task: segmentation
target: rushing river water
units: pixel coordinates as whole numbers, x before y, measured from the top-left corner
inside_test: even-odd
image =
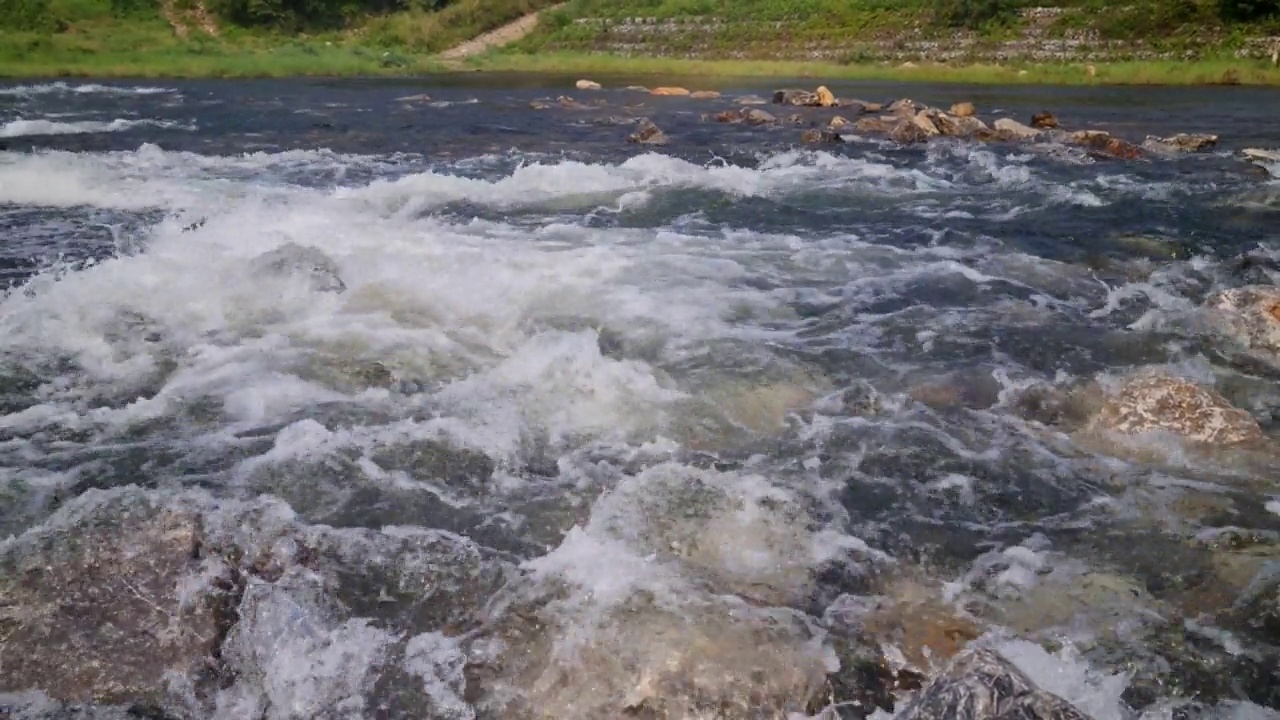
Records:
[[[1209,152],[1109,161],[1054,143],[978,143],[945,138],[910,146],[851,134],[842,145],[802,146],[799,128],[719,124],[704,117],[774,85],[726,83],[719,101],[572,90],[572,78],[457,77],[438,82],[38,82],[0,86],[0,345],[0,539],[0,683],[0,717],[75,717],[338,718],[885,717],[964,643],[991,643],[1039,683],[1094,718],[1275,717],[1280,706],[1280,462],[1267,453],[1194,455],[1159,435],[1136,456],[1083,440],[1071,390],[1153,364],[1211,386],[1272,433],[1280,373],[1236,359],[1196,318],[1210,292],[1275,279],[1280,265],[1280,167],[1242,160],[1240,149],[1280,147],[1280,95],[1253,89],[1018,89],[832,84],[839,97],[975,103],[985,118],[1052,110],[1065,125],[1104,129],[1133,140],[1185,131],[1221,135]],[[623,142],[641,114],[661,125],[672,142],[655,148]],[[531,102],[564,94],[600,107],[531,109]]]

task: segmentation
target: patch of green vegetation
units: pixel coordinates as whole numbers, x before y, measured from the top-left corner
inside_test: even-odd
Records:
[[[828,80],[890,80],[902,82],[994,84],[1115,85],[1280,85],[1280,69],[1262,62],[1227,59],[1180,61],[1122,62],[1098,65],[1091,76],[1084,64],[921,64],[911,67],[889,64],[846,64],[825,62],[733,60],[694,60],[652,57],[623,57],[607,54],[565,53],[522,54],[495,52],[469,60],[470,69],[507,72],[540,72],[588,77],[606,84],[609,77],[630,78],[651,77],[654,84],[681,84],[695,90],[700,79],[749,77],[812,78],[817,82]]]

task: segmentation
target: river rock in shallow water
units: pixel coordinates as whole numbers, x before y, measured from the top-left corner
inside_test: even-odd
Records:
[[[200,517],[194,512],[164,507],[150,496],[137,492],[84,495],[74,509],[65,510],[47,523],[16,538],[0,551],[0,630],[0,691],[39,689],[58,701],[164,706],[170,702],[166,692],[167,676],[190,681],[215,672],[214,650],[220,639],[223,609],[215,602],[186,602],[179,587],[188,574],[199,570],[202,548]]]
[[[1280,287],[1265,285],[1252,285],[1243,287],[1227,289],[1213,294],[1206,301],[1206,306],[1217,321],[1218,330],[1244,348],[1248,354],[1273,366],[1280,366]]]
[[[1257,421],[1247,412],[1234,407],[1218,394],[1191,381],[1155,371],[1139,371],[1126,378],[1117,391],[1107,398],[1101,409],[1089,422],[1088,429],[1122,435],[1134,435],[1155,431],[1169,432],[1194,442],[1220,446],[1255,442],[1264,438]]]
[[[1065,700],[1043,690],[1011,663],[993,650],[977,648],[957,656],[945,672],[932,680],[895,716],[896,720],[1052,720],[1090,720]]]
[[[269,278],[299,277],[307,280],[311,289],[316,292],[343,292],[347,287],[340,277],[337,265],[330,257],[317,248],[289,242],[281,246],[256,257],[250,262],[250,271],[254,276]]]

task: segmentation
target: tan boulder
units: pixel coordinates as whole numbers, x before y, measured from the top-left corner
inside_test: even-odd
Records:
[[[656,96],[687,96],[691,95],[690,91],[681,87],[656,87],[650,91],[650,94]]]
[[[915,121],[915,118],[904,118],[897,123],[889,133],[891,139],[902,144],[909,144],[913,143],[926,142],[930,136],[923,127]]]
[[[1186,379],[1151,370],[1134,372],[1123,381],[1117,391],[1107,397],[1098,413],[1089,420],[1086,430],[1125,435],[1135,435],[1155,431],[1171,433],[1193,442],[1221,446],[1255,442],[1264,437],[1257,421],[1246,411],[1236,408],[1215,392]]]
[[[1040,136],[1041,131],[1018,122],[1010,118],[1000,118],[995,121],[993,125],[994,129],[1019,139],[1032,139]]]
[[[971,116],[959,116],[943,114],[939,114],[931,119],[941,134],[953,137],[970,137],[981,131],[988,130],[988,126],[978,118]]]
[[[923,108],[912,100],[908,98],[903,98],[890,103],[884,110],[884,112],[894,115],[908,116],[913,117]]]
[[[836,105],[837,101],[833,93],[825,86],[819,86],[815,92],[815,96],[816,104],[821,107],[832,107]]]
[[[717,99],[721,97],[721,93],[714,91],[695,91],[689,94],[692,99]]]
[[[580,79],[575,84],[576,89],[581,90],[601,90],[602,86],[598,83],[587,79]]]
[[[836,116],[828,123],[828,127],[833,130],[840,130],[853,129],[854,123],[841,116]]]
[[[940,131],[927,112],[920,112],[912,118],[912,122],[919,127],[926,137],[935,137],[941,134]]]
[[[964,118],[973,117],[976,113],[976,109],[973,103],[969,102],[960,102],[952,105],[949,112],[951,116]]]
[[[748,124],[757,126],[775,123],[777,120],[775,116],[763,110],[756,108],[745,109],[742,114],[743,118]]]

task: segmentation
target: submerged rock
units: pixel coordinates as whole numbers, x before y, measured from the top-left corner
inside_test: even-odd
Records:
[[[688,89],[681,87],[656,87],[650,91],[650,94],[656,96],[688,96],[692,94]]]
[[[777,104],[799,106],[806,106],[814,104],[816,97],[812,92],[804,90],[793,89],[777,90],[772,97],[772,103]]]
[[[1256,442],[1264,437],[1256,420],[1248,412],[1234,407],[1218,394],[1191,381],[1156,371],[1139,371],[1124,380],[1117,392],[1107,398],[1099,412],[1090,421],[1086,429],[1126,435],[1133,435],[1155,431],[1169,432],[1194,442],[1220,446]]]
[[[1269,150],[1253,148],[1247,148],[1241,151],[1243,155],[1253,161],[1268,162],[1280,162],[1280,151]]]
[[[1248,355],[1272,366],[1280,366],[1280,287],[1269,285],[1252,285],[1215,292],[1206,301],[1206,307],[1217,324],[1217,330],[1244,348]]]
[[[836,132],[830,129],[811,129],[803,132],[801,139],[803,143],[812,144],[818,144],[839,143],[843,141],[840,135]]]
[[[216,653],[230,610],[216,602],[188,602],[182,591],[183,579],[199,570],[202,560],[201,520],[196,513],[162,507],[145,493],[130,491],[83,497],[75,509],[65,510],[44,526],[28,531],[6,546],[0,558],[0,691],[40,690],[55,700],[77,703],[133,704],[152,707],[171,707],[176,701],[165,688],[171,681],[181,685],[218,673]]]
[[[1144,142],[1144,146],[1172,151],[1185,152],[1197,152],[1214,147],[1219,139],[1217,135],[1199,134],[1179,134],[1169,137],[1148,136]]]
[[[1041,129],[1055,129],[1059,127],[1058,121],[1054,115],[1048,112],[1040,112],[1032,116],[1030,124],[1031,127]]]
[[[717,99],[721,97],[721,93],[714,91],[695,91],[690,94],[691,99]]]
[[[1036,138],[1040,136],[1041,132],[1040,130],[1022,124],[1010,118],[1000,118],[994,122],[993,127],[995,130],[1009,135],[1018,139],[1026,140]]]
[[[636,131],[631,134],[627,137],[627,142],[632,143],[657,145],[666,144],[670,141],[665,133],[655,124],[647,118],[643,118],[638,122],[639,126]]]
[[[347,289],[339,274],[337,264],[327,255],[316,247],[289,242],[282,246],[258,256],[250,261],[250,272],[253,276],[274,278],[301,277],[307,280],[312,291],[341,293]]]
[[[1058,720],[1089,720],[1088,716],[1076,709],[1065,700],[1039,688],[1034,682],[1010,662],[993,650],[977,648],[957,656],[943,673],[932,680],[895,716],[896,720]]]

